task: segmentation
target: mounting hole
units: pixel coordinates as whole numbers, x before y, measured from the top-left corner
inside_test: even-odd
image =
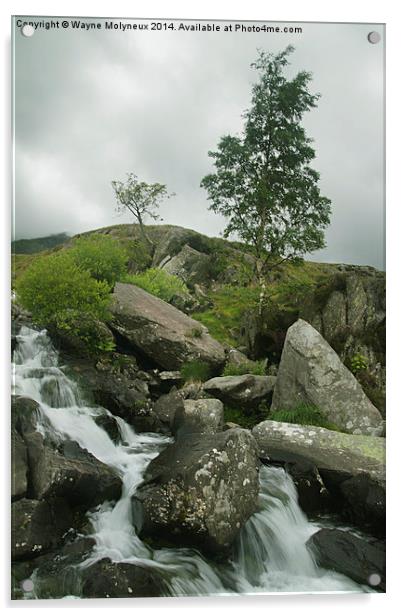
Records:
[[[375,572],[368,577],[368,583],[372,586],[378,586],[381,582],[381,576]]]
[[[381,38],[380,34],[376,31],[373,31],[369,33],[367,37],[368,41],[372,44],[378,44],[381,39]]]
[[[34,585],[31,579],[27,579],[23,581],[21,585],[23,590],[26,592],[30,592],[33,591],[34,587]]]
[[[26,37],[30,37],[34,35],[35,30],[33,26],[29,24],[24,24],[21,29],[21,31],[22,35]]]

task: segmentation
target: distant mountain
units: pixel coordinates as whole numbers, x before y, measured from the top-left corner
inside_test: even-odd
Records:
[[[15,254],[32,254],[47,250],[48,250],[66,242],[70,238],[65,232],[44,237],[29,239],[24,239],[16,240],[11,243],[11,251]]]

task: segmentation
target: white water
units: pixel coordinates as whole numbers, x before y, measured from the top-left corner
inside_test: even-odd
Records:
[[[158,568],[166,581],[171,595],[197,595],[281,592],[363,592],[368,590],[340,574],[319,569],[305,546],[305,541],[319,528],[309,522],[298,505],[296,490],[291,479],[282,468],[262,466],[260,473],[261,488],[258,512],[251,517],[242,530],[236,545],[234,560],[223,565],[218,565],[207,560],[194,550],[183,548],[154,550],[141,541],[135,531],[132,518],[131,497],[142,480],[147,464],[172,440],[167,437],[151,433],[137,434],[122,418],[117,418],[121,439],[118,444],[113,443],[106,432],[94,422],[96,415],[110,413],[104,408],[87,406],[77,385],[67,377],[58,364],[58,357],[45,331],[38,332],[23,326],[18,337],[18,345],[14,353],[13,372],[13,393],[30,397],[39,403],[41,414],[38,424],[38,430],[60,440],[67,438],[74,440],[100,460],[117,471],[123,482],[122,498],[116,503],[107,502],[88,514],[96,543],[93,553],[81,566],[88,566],[99,559],[107,557],[116,562],[131,562]]]

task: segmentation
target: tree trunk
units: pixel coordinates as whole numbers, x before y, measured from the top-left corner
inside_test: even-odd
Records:
[[[256,263],[256,268],[258,283],[260,288],[259,301],[259,311],[258,309],[259,316],[261,316],[265,299],[266,293],[266,287],[265,280],[263,272],[263,263],[261,259],[257,258]]]
[[[140,213],[137,213],[137,217],[140,227],[140,231],[143,238],[148,245],[152,252],[155,247],[154,243],[152,241],[149,237],[145,230],[145,227]]]

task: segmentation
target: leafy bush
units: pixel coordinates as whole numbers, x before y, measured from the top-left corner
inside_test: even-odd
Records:
[[[76,239],[70,252],[74,260],[79,267],[89,271],[94,278],[99,281],[107,281],[111,287],[125,274],[128,256],[124,248],[120,245],[118,241],[102,234],[87,235]]]
[[[240,364],[233,362],[228,362],[225,367],[223,371],[222,376],[238,376],[248,374],[258,375],[262,376],[266,374],[266,369],[267,361],[265,358],[264,360],[254,361],[249,360],[244,362]]]
[[[91,322],[96,320],[100,321],[107,320],[109,316],[108,309],[110,298],[108,283],[95,280],[88,271],[78,267],[71,253],[65,251],[36,259],[16,282],[16,290],[18,298],[23,306],[32,313],[33,320],[39,325],[45,327],[55,327],[75,335],[87,344],[91,337]],[[88,327],[83,326],[84,321],[88,323]],[[99,339],[99,345],[102,346],[103,341]]]
[[[185,363],[181,368],[181,375],[186,382],[191,381],[198,381],[205,382],[211,377],[211,373],[210,366],[204,362],[195,360]]]
[[[123,278],[123,282],[134,284],[139,287],[165,301],[170,302],[176,295],[188,295],[189,293],[188,289],[183,281],[179,278],[177,276],[171,275],[160,269],[156,268],[151,268],[139,274],[128,274]]]
[[[368,361],[366,357],[361,354],[356,354],[351,358],[350,363],[351,370],[353,374],[357,374],[359,372],[366,370],[368,367]]]
[[[329,429],[339,431],[339,428],[334,424],[327,420],[327,419],[318,408],[312,405],[305,404],[301,404],[294,408],[289,410],[280,410],[272,411],[269,416],[269,419],[274,421],[291,423],[303,425],[310,425]]]

